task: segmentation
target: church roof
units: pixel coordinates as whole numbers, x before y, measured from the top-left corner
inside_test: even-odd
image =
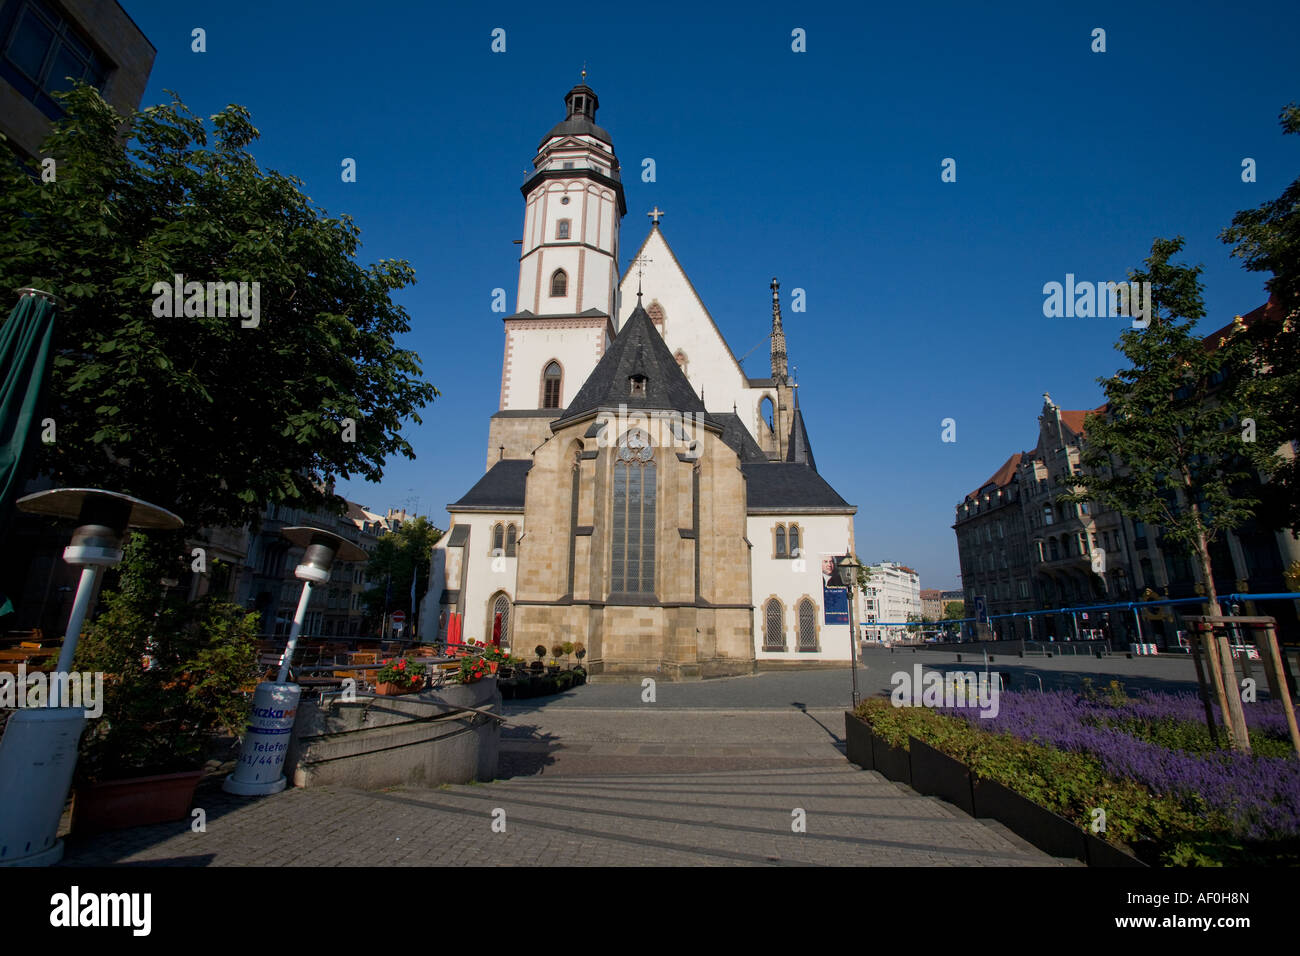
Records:
[[[786,462],[808,465],[815,473],[816,466],[802,413],[798,406],[797,389],[795,395],[795,405]]]
[[[856,513],[856,508],[850,505],[814,470],[806,465],[786,462],[764,462],[760,463],[743,463],[741,469],[747,481],[747,509],[751,514],[760,511],[786,513],[805,511],[831,511],[839,513]]]
[[[529,459],[503,459],[496,462],[460,500],[447,506],[448,511],[522,511],[525,503],[525,482],[527,473],[533,464]]]
[[[737,414],[733,413],[710,413],[709,417],[723,428],[721,440],[736,453],[741,463],[764,462],[768,460],[761,448],[754,439]]]
[[[637,306],[568,407],[552,427],[557,430],[569,421],[601,408],[616,408],[624,404],[630,409],[651,409],[682,412],[705,412],[703,401],[697,395],[639,300]],[[631,380],[635,376],[645,378],[643,394],[632,395]]]

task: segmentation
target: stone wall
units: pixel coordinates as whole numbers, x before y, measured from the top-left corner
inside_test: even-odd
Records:
[[[350,703],[333,696],[322,703],[304,702],[298,710],[293,738],[285,765],[286,774],[298,787],[338,785],[367,789],[401,786],[433,787],[446,783],[493,780],[497,774],[500,722],[489,717],[467,713],[451,714],[456,707],[473,707],[500,713],[501,699],[494,677],[467,685],[453,685],[434,691],[396,697],[360,695]]]

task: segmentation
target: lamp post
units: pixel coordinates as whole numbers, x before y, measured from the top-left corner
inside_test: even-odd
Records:
[[[223,791],[244,796],[267,795],[282,791],[288,783],[282,771],[288,748],[288,737],[292,732],[301,690],[299,685],[287,682],[290,665],[305,618],[313,586],[328,582],[333,560],[360,561],[368,556],[360,547],[335,533],[314,527],[295,526],[282,529],[280,533],[294,545],[305,549],[302,561],[295,569],[295,576],[303,582],[300,598],[276,680],[259,683],[254,694],[250,723],[242,741],[239,762],[235,770],[223,783]]]
[[[859,702],[857,675],[856,652],[857,639],[856,624],[855,593],[857,571],[860,566],[852,554],[847,554],[839,561],[838,565],[841,581],[848,590],[849,601],[852,692],[852,704],[855,709]]]
[[[56,834],[75,768],[79,741],[86,724],[85,708],[65,706],[59,691],[72,685],[67,678],[71,671],[80,632],[100,584],[104,568],[120,564],[122,538],[128,528],[176,530],[182,526],[181,518],[164,509],[128,495],[94,489],[51,489],[22,497],[16,507],[29,513],[78,521],[69,546],[64,551],[64,560],[82,571],[45,708],[19,709],[8,719],[0,750],[0,864],[50,865],[62,858],[63,847]],[[26,687],[17,688],[25,696]]]

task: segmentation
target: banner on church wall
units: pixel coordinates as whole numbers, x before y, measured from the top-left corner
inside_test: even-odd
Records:
[[[848,589],[838,583],[837,556],[825,555],[822,559],[824,625],[850,625]]]

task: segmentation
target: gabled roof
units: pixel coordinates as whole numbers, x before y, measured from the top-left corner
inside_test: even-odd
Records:
[[[565,411],[552,426],[555,431],[578,417],[602,408],[617,408],[622,404],[631,409],[650,409],[683,412],[705,412],[704,404],[692,387],[638,299],[637,306]],[[632,395],[630,379],[634,376],[645,376],[644,395]]]
[[[694,286],[686,271],[682,266],[662,233],[658,224],[654,224],[649,232],[629,262],[629,272],[632,263],[641,257],[651,238],[657,234],[667,252],[671,261],[683,278],[690,292],[740,374],[744,378],[748,380],[741,365]],[[620,286],[628,274],[626,272],[619,278]]]
[[[790,513],[802,511],[833,511],[839,513],[856,513],[856,508],[850,505],[814,470],[806,465],[782,462],[742,463],[741,470],[747,482],[747,510],[751,513],[762,511],[777,513]]]
[[[1085,435],[1084,423],[1087,416],[1093,413],[1104,414],[1108,404],[1104,404],[1095,409],[1083,410],[1059,410],[1061,422],[1075,434],[1081,437]]]
[[[522,511],[525,503],[525,478],[532,464],[531,460],[521,459],[503,459],[495,463],[461,499],[447,506],[448,512],[463,511]]]

